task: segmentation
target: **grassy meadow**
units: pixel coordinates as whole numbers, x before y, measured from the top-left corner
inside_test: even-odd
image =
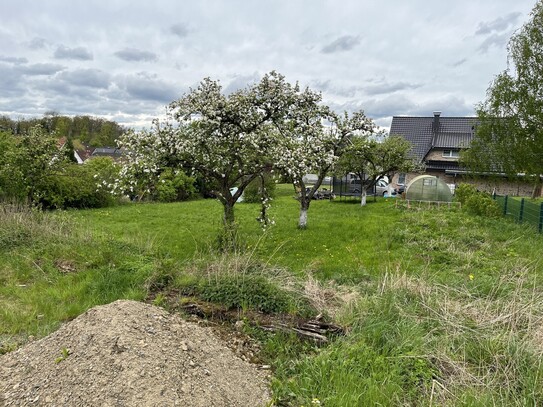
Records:
[[[121,298],[145,300],[152,291],[155,304],[170,306],[173,292],[180,303],[190,297],[240,310],[240,317],[246,321],[243,330],[261,344],[260,362],[273,366],[272,388],[276,406],[448,405],[543,405],[543,308],[542,269],[543,237],[527,226],[501,218],[491,219],[473,216],[456,209],[397,209],[394,199],[378,198],[362,208],[356,201],[314,201],[309,209],[308,230],[297,230],[298,205],[291,186],[281,184],[269,213],[276,223],[263,233],[257,221],[259,205],[240,203],[235,206],[243,247],[236,253],[225,254],[218,251],[216,243],[221,224],[222,207],[215,199],[166,204],[131,204],[96,210],[39,213],[3,205],[0,222],[0,353],[10,352],[35,337],[42,337],[89,308]],[[345,328],[345,335],[339,335],[325,346],[317,346],[294,335],[262,331],[251,317],[251,311],[304,318],[320,313]]]

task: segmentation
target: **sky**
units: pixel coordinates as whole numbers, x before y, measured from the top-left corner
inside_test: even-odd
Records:
[[[149,127],[153,118],[164,115],[166,105],[194,88],[205,76],[219,81],[226,93],[256,83],[265,73],[275,70],[284,75],[288,81],[322,92],[323,102],[339,112],[362,110],[380,126],[388,128],[393,115],[431,116],[433,111],[441,111],[443,116],[473,116],[476,104],[484,100],[487,88],[495,76],[507,67],[507,43],[512,34],[527,21],[536,0],[408,0],[334,0],[157,0],[153,2],[134,0],[67,0],[61,1],[1,0],[0,8],[0,114],[14,118],[37,117],[52,111],[65,115],[89,115],[103,117],[131,127]]]

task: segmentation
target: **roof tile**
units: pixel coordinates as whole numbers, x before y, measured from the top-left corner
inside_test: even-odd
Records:
[[[391,135],[400,135],[413,144],[412,153],[414,157],[422,161],[432,147],[445,148],[464,148],[470,145],[476,127],[479,120],[475,117],[439,117],[439,125],[436,132],[434,129],[435,117],[421,117],[393,116],[390,132]]]

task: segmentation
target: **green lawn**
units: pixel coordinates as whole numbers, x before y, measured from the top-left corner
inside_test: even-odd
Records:
[[[284,266],[296,272],[312,269],[322,278],[356,278],[360,275],[380,273],[390,266],[395,257],[389,248],[394,231],[402,226],[401,213],[392,209],[394,201],[380,198],[374,203],[371,198],[366,210],[361,210],[357,200],[313,201],[309,211],[308,230],[296,229],[299,205],[293,197],[293,188],[288,185],[278,185],[278,197],[271,204],[270,216],[276,224],[264,233],[256,219],[259,213],[259,204],[237,203],[235,209],[241,235],[249,249],[262,258]],[[172,256],[178,259],[189,260],[196,252],[207,251],[212,247],[221,226],[222,205],[216,200],[198,200],[196,201],[157,205],[153,204],[128,205],[117,208],[74,212],[73,216],[84,223],[90,229],[142,247],[151,245],[163,255]]]
[[[543,403],[543,329],[543,308],[542,269],[543,237],[529,227],[501,218],[493,219],[471,216],[459,210],[409,210],[396,208],[394,199],[378,198],[362,208],[356,201],[314,201],[309,211],[308,230],[297,230],[298,205],[291,186],[280,185],[270,213],[277,223],[263,233],[257,221],[259,205],[240,203],[235,208],[244,249],[232,255],[216,251],[216,241],[221,225],[222,206],[215,200],[199,200],[169,204],[129,204],[106,209],[38,214],[4,210],[0,224],[0,352],[7,352],[25,343],[29,335],[44,336],[92,306],[123,298],[145,300],[150,288],[185,293],[247,310],[254,308],[266,312],[287,312],[300,315],[336,309],[328,316],[345,327],[348,334],[320,348],[289,335],[266,333],[247,323],[247,332],[262,343],[262,361],[273,366],[272,388],[277,405],[307,406],[316,400],[327,406],[376,405],[539,405]]]

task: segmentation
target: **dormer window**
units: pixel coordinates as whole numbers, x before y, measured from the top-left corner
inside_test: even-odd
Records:
[[[459,151],[455,150],[443,150],[443,155],[441,155],[445,158],[459,158]]]

